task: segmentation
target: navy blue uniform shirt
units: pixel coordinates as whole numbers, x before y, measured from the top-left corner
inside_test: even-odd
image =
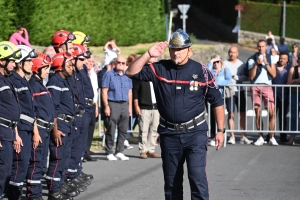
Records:
[[[81,76],[82,75],[78,72],[74,72],[75,88],[73,89],[77,91],[76,92],[77,98],[75,100],[75,104],[79,105],[78,106],[78,110],[77,108],[76,113],[78,113],[82,110],[85,110],[85,98],[84,94],[85,92]]]
[[[72,116],[75,116],[75,108],[73,90],[66,79],[62,78],[60,74],[58,72],[51,76],[47,84],[47,87],[51,94],[54,105],[54,118],[58,118],[58,114],[64,114]],[[71,131],[72,123],[69,123],[59,119],[57,119],[58,125],[58,129],[62,131],[63,132],[69,132]]]
[[[30,85],[33,92],[33,96],[34,108],[36,114],[36,118],[38,118],[44,120],[48,122],[53,122],[54,114],[54,106],[51,95],[47,88],[43,85],[43,80],[38,78],[37,77],[33,75],[29,81],[29,85]]]
[[[202,65],[194,60],[189,59],[186,64],[180,66],[173,64],[171,60],[162,60],[159,62],[153,64],[154,68],[153,69],[148,65],[144,66],[140,72],[132,77],[135,79],[145,81],[152,81],[154,86],[158,110],[159,110],[160,116],[169,122],[174,123],[184,123],[194,118],[200,114],[205,110],[205,98],[211,103],[212,107],[217,107],[223,105],[223,100],[220,93],[216,87],[213,87],[213,76],[208,76],[209,85],[207,88]],[[207,123],[203,123],[194,129],[207,131],[208,129]],[[159,133],[169,132],[166,127],[163,131],[161,126],[159,126]]]
[[[20,115],[20,109],[19,107],[17,95],[12,84],[10,80],[2,75],[2,73],[0,73],[0,117],[10,120],[15,121],[19,121]],[[9,141],[13,141],[15,138],[15,133],[13,129],[0,125],[0,141],[2,140]]]
[[[26,79],[21,77],[18,73],[14,71],[10,77],[9,75],[9,78],[14,86],[19,100],[20,109],[22,114],[26,115],[32,118],[35,118],[34,108],[33,105],[32,92],[31,88],[27,80]],[[17,124],[18,130],[29,131],[33,131],[33,124],[25,120],[21,119],[20,118],[18,125]]]
[[[90,77],[88,75],[88,70],[86,66],[84,65],[82,70],[79,72],[81,76],[82,84],[83,82],[84,92],[84,97],[89,99],[93,100],[94,96],[93,88],[92,85]],[[93,106],[88,106],[90,105],[85,104],[85,108],[86,112],[91,113],[93,112]]]

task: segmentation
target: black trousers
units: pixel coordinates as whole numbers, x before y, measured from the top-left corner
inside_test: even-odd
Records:
[[[88,129],[87,143],[85,151],[85,156],[89,156],[90,154],[90,150],[92,143],[94,132],[96,119],[95,114],[95,110],[96,108],[94,104],[93,107],[93,112],[91,114],[91,118],[88,128]]]

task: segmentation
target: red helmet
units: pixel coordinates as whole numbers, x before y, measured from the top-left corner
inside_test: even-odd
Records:
[[[55,72],[60,71],[64,68],[65,64],[66,63],[75,58],[68,52],[61,52],[63,53],[58,53],[53,56],[52,58],[53,62],[51,68],[51,70]]]
[[[69,41],[71,42],[76,39],[75,35],[71,32],[69,32],[65,30],[60,30],[56,32],[55,32],[52,38],[52,42],[51,42],[54,47],[59,47],[64,44],[68,43]]]
[[[33,72],[37,73],[39,69],[52,64],[52,60],[50,56],[45,54],[39,53],[37,58],[36,58],[31,61],[33,62],[32,71]]]
[[[90,58],[91,52],[88,50],[86,51],[84,46],[83,46],[79,44],[73,44],[73,50],[74,48],[73,56],[76,58]]]

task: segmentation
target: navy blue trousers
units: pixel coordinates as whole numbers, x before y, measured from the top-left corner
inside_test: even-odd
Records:
[[[83,132],[84,128],[84,124],[83,119],[82,117],[76,117],[76,128],[74,131],[74,133],[72,143],[71,156],[69,166],[67,171],[68,177],[69,178],[74,179],[78,177],[82,169],[82,152],[84,151],[85,147],[82,143],[83,137],[84,139],[84,134],[88,134]]]
[[[69,161],[71,148],[71,144],[70,141],[72,138],[71,129],[69,133],[65,132],[62,132],[66,135],[63,137],[61,137],[62,141],[62,145],[56,147],[55,141],[54,141],[53,137],[50,137],[49,148],[50,153],[49,160],[49,166],[46,178],[47,182],[48,190],[54,191],[58,191],[61,187],[61,186],[65,179],[65,174],[67,170],[66,171]]]
[[[88,141],[88,136],[89,128],[90,122],[91,124],[92,113],[85,112],[85,113],[83,117],[84,122],[83,123],[83,131],[82,144],[84,147],[82,154],[82,158],[84,157],[86,152],[85,152]]]
[[[27,176],[27,193],[26,195],[28,199],[32,199],[34,198],[41,197],[42,195],[42,185],[41,180],[43,176],[44,166],[44,158],[48,156],[49,137],[50,131],[50,130],[39,128],[39,133],[42,141],[36,149],[32,148],[31,152],[31,156],[28,169]]]
[[[163,165],[163,168],[165,184],[164,188],[165,192],[165,200],[183,200],[183,185],[184,162],[187,161],[188,176],[190,185],[191,195],[192,200],[209,200],[208,185],[206,173],[206,166],[207,144],[207,136],[206,132],[202,131],[203,132],[188,131],[187,133],[179,134],[160,134],[160,142]]]
[[[8,184],[11,176],[12,163],[13,157],[13,142],[11,141],[3,141],[2,139],[1,143],[2,147],[0,147],[0,198],[1,200],[5,193],[6,193]]]
[[[17,199],[22,196],[23,192],[22,190],[25,178],[26,178],[29,165],[29,161],[31,156],[32,144],[32,136],[33,132],[31,131],[23,131],[19,130],[18,133],[20,137],[22,140],[23,146],[21,146],[21,151],[18,153],[15,152],[17,151],[13,151],[13,160],[11,174],[9,185],[8,194],[9,199]]]

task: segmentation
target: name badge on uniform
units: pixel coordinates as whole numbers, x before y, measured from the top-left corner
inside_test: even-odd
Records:
[[[177,91],[178,90],[181,90],[181,86],[176,86]]]

